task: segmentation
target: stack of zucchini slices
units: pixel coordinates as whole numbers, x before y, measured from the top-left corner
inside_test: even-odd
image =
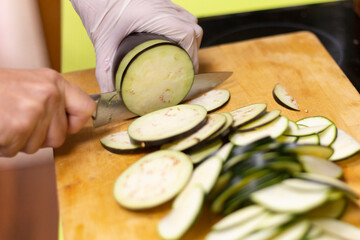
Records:
[[[204,95],[200,100],[155,111],[138,118],[131,123],[127,131],[113,134],[101,139],[101,144],[107,149],[116,153],[125,153],[142,151],[151,148],[156,150],[145,156],[121,174],[115,183],[114,194],[119,204],[126,208],[139,210],[157,206],[173,199],[171,211],[158,224],[159,235],[164,239],[180,239],[191,227],[201,213],[205,202],[209,204],[211,211],[221,217],[220,221],[213,225],[205,239],[217,239],[258,239],[262,240],[269,239],[360,239],[360,229],[348,223],[339,220],[346,209],[347,203],[358,198],[357,194],[342,180],[343,170],[334,161],[347,159],[360,151],[360,144],[346,132],[340,129],[328,118],[321,116],[308,117],[295,122],[282,115],[279,110],[268,111],[265,103],[257,103],[241,107],[230,112],[214,113],[212,111],[221,107],[229,100],[231,94],[207,94],[211,100],[204,102]],[[228,96],[219,100],[212,100],[217,95]]]

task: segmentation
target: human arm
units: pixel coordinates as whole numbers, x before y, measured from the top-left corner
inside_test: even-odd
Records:
[[[134,32],[148,32],[163,35],[179,43],[189,54],[192,59],[196,73],[198,68],[198,51],[201,41],[203,32],[201,28],[197,23],[197,18],[184,9],[168,0],[107,0],[103,1],[93,0],[71,0],[72,4],[79,15],[95,48],[96,56],[96,75],[100,88],[101,92],[105,92],[114,90],[112,74],[112,64],[116,50],[123,38]]]
[[[1,113],[0,124],[0,156],[4,156],[8,157],[13,156],[18,152],[33,153],[42,147],[58,147],[64,143],[67,134],[78,132],[90,117],[95,109],[95,104],[88,95],[75,85],[67,81],[58,72],[48,69],[24,70],[6,69],[0,69],[0,109]]]

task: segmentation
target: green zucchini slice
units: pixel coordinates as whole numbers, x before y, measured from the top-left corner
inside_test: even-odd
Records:
[[[333,155],[328,159],[331,161],[336,161],[348,158],[356,154],[360,151],[360,143],[357,141],[351,136],[344,131],[338,128],[337,129],[337,136],[335,140],[331,146],[334,150],[334,151]]]
[[[301,240],[306,234],[310,228],[311,226],[311,224],[309,220],[299,220],[295,222],[288,226],[282,231],[274,237],[273,236],[272,240],[291,240],[289,239],[296,240]]]
[[[265,213],[265,209],[261,206],[257,205],[252,205],[245,207],[238,210],[226,216],[220,220],[220,221],[213,225],[212,229],[217,231],[226,229],[237,225],[246,221],[249,221],[250,219]]]
[[[143,157],[121,174],[116,181],[114,187],[114,194],[115,198],[120,205],[129,209],[145,209],[157,206],[162,204],[169,200],[179,193],[189,180],[193,169],[193,165],[189,157],[185,154],[181,152],[168,150],[163,150],[154,152]]]
[[[360,198],[358,196],[346,183],[335,178],[330,177],[322,175],[310,173],[305,173],[301,172],[303,173],[294,173],[294,176],[305,180],[314,182],[326,185],[334,188],[341,191],[351,198],[356,199]]]
[[[195,186],[189,190],[184,198],[176,207],[171,209],[170,213],[161,220],[158,225],[158,232],[162,239],[180,239],[194,223],[201,211],[203,205],[204,199],[204,193],[201,186]]]
[[[180,139],[193,133],[204,125],[207,119],[207,111],[201,106],[197,105],[183,104],[158,110],[135,119],[128,127],[128,133],[132,143],[137,144],[145,143],[145,146],[154,146],[161,145],[167,142]]]
[[[255,130],[246,132],[236,132],[230,135],[230,141],[235,145],[237,145],[242,146],[253,142],[263,138],[269,136],[273,138],[276,138],[282,135],[286,130],[288,126],[288,120],[285,116],[281,116],[274,121],[262,127],[256,128]]]
[[[326,203],[306,213],[307,218],[325,218],[323,217],[330,218],[339,218],[342,216],[346,209],[347,203],[346,198],[342,197],[340,197],[340,198],[326,202]]]
[[[327,201],[330,190],[330,188],[322,190],[316,191],[309,191],[307,190],[301,191],[292,187],[287,186],[281,183],[279,183],[260,190],[252,194],[251,198],[255,203],[259,204],[272,211],[286,213],[304,213],[322,204]],[[291,201],[288,200],[291,199]]]
[[[263,213],[259,215],[249,219],[248,221],[245,221],[238,224],[233,227],[227,228],[226,229],[217,231],[218,230],[212,230],[205,238],[205,240],[223,240],[242,239],[255,231],[259,223],[266,217],[267,213]]]
[[[172,205],[175,209],[184,198],[191,189],[193,187],[197,185],[201,186],[204,192],[204,194],[208,194],[211,190],[215,184],[221,171],[222,165],[222,161],[218,156],[213,156],[207,159],[198,166],[194,170],[189,182],[186,186],[175,199]]]
[[[352,240],[356,239],[360,239],[360,229],[357,227],[348,223],[336,219],[330,218],[320,218],[312,220],[312,223],[317,226],[321,228],[326,232],[330,234],[338,237],[342,239]]]
[[[220,108],[226,104],[229,101],[230,97],[230,93],[228,90],[224,89],[214,89],[202,95],[187,102],[189,104],[197,104],[202,106],[209,112],[214,111]]]
[[[302,156],[298,156],[298,160],[302,163],[303,167],[306,172],[317,174],[328,176],[328,177],[339,178],[343,175],[343,171],[341,167],[332,162],[331,162],[326,159],[313,156],[309,155],[300,155]]]

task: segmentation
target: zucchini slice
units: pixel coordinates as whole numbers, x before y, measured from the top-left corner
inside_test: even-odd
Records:
[[[331,125],[322,132],[318,134],[320,139],[320,144],[325,146],[329,146],[335,141],[336,135],[336,127],[334,123],[329,119],[323,116],[312,116],[314,117],[309,117],[298,120],[296,123],[300,125],[304,125],[308,127],[311,127],[325,125]]]
[[[332,124],[322,132],[318,134],[320,142],[320,145],[327,146],[331,146],[331,145],[335,140],[337,136],[337,129],[335,125],[333,124]]]
[[[175,43],[171,41],[164,40],[158,35],[142,33],[129,36],[119,45],[119,51],[124,53],[116,53],[116,55],[124,56],[117,70],[116,79],[116,87],[120,91],[123,102],[130,111],[136,114],[141,115],[166,107],[172,106],[178,104],[183,100],[190,90],[194,80],[194,69],[191,59],[185,50]],[[144,41],[137,39],[145,39]]]
[[[216,113],[215,113],[208,115],[208,119],[205,125],[203,126],[198,130],[192,134],[184,138],[178,140],[174,142],[168,143],[161,146],[161,149],[168,149],[180,151],[189,150],[193,147],[200,147],[199,144],[213,134],[223,127],[222,126],[226,123],[226,119],[224,115]],[[192,105],[195,106],[197,105]]]
[[[346,209],[347,203],[346,199],[344,197],[340,197],[340,198],[326,202],[326,203],[306,213],[306,217],[311,218],[339,218],[342,216]]]
[[[266,217],[267,213],[264,213],[249,219],[248,221],[241,222],[241,223],[234,226],[235,227],[225,228],[227,229],[216,231],[218,230],[212,230],[205,238],[205,240],[227,240],[242,239],[255,231],[259,223]]]
[[[106,149],[111,152],[116,153],[133,153],[143,149],[144,148],[140,145],[136,144],[132,144],[131,142],[127,131],[122,131],[114,133],[113,133],[101,139],[100,140],[101,145]]]
[[[279,117],[281,112],[280,110],[275,110],[267,112],[263,115],[263,116],[253,121],[238,128],[238,131],[245,131],[254,130],[259,127],[263,126],[273,121]]]
[[[241,240],[258,240],[273,239],[271,238],[280,232],[280,229],[278,228],[270,228],[266,229],[262,229],[252,233]]]
[[[182,200],[186,196],[188,191],[192,188],[197,185],[201,186],[204,192],[204,194],[208,194],[211,190],[215,184],[216,181],[221,171],[222,165],[222,161],[219,157],[215,156],[213,156],[203,162],[198,166],[194,170],[190,180],[186,186],[175,199],[172,206],[176,208]]]
[[[298,137],[298,139],[296,141],[297,144],[313,144],[315,145],[320,144],[320,139],[318,135],[317,134],[313,134],[313,135],[304,136]]]
[[[310,229],[311,225],[310,221],[306,220],[298,220],[287,227],[277,235],[271,239],[274,240],[302,240],[308,231]]]
[[[337,136],[335,140],[331,146],[334,150],[334,151],[333,155],[328,159],[331,161],[336,161],[348,158],[354,155],[360,151],[360,143],[357,141],[351,136],[344,131],[338,128],[337,129]]]
[[[300,178],[306,180],[322,184],[332,187],[343,192],[344,193],[348,196],[354,199],[358,199],[359,197],[358,196],[346,183],[335,178],[329,177],[327,176],[310,173],[294,173],[294,177]]]
[[[280,213],[268,212],[268,214],[264,220],[259,224],[258,229],[275,228],[281,227],[281,226],[285,225],[291,221],[295,218],[295,215],[287,213]]]
[[[304,127],[296,129],[290,128],[285,132],[284,131],[284,135],[289,136],[298,136],[296,137],[312,135],[320,133],[330,126],[330,124],[324,124],[326,125],[321,125],[310,127]]]
[[[213,225],[212,229],[217,231],[226,229],[237,225],[246,221],[249,221],[250,219],[265,213],[265,209],[261,206],[257,205],[252,205],[245,207],[238,210],[226,216],[220,220],[220,221]]]
[[[300,125],[304,125],[308,127],[311,127],[325,125],[329,125],[334,124],[331,120],[323,116],[311,116],[313,117],[308,117],[300,119],[301,120],[296,121],[296,124]]]
[[[229,101],[230,97],[230,93],[228,90],[224,89],[214,89],[202,95],[187,102],[189,104],[197,104],[202,106],[209,112],[214,111],[220,108],[226,104]]]
[[[287,144],[282,151],[286,153],[294,153],[298,155],[298,156],[305,155],[309,155],[321,158],[328,159],[333,153],[333,149],[330,147],[320,145],[306,144],[298,145],[300,144]]]
[[[135,119],[128,127],[128,133],[132,143],[137,144],[145,143],[145,146],[154,146],[161,145],[167,142],[180,139],[191,134],[200,128],[206,123],[207,111],[202,106],[183,104],[158,110]]]
[[[232,150],[234,146],[231,142],[229,142],[225,144],[216,152],[216,156],[220,157],[224,163],[227,160],[230,155]]]
[[[203,205],[204,199],[204,192],[200,186],[195,186],[189,190],[184,198],[176,207],[171,209],[170,213],[163,218],[158,224],[158,232],[162,239],[180,239],[195,222],[199,215],[201,211]]]
[[[326,232],[330,234],[338,237],[342,239],[352,240],[356,239],[360,239],[360,229],[355,226],[345,222],[336,219],[328,218],[320,218],[312,220],[312,223],[317,226],[321,228]]]
[[[298,156],[298,160],[301,162],[303,167],[306,172],[311,173],[323,175],[334,178],[339,178],[343,175],[343,171],[341,167],[323,158],[319,158],[314,156],[308,155],[300,155],[302,156]]]
[[[294,97],[290,96],[286,89],[278,83],[274,85],[273,92],[273,97],[277,103],[284,107],[289,108],[287,109],[293,110],[300,111],[299,107]]]
[[[308,211],[322,204],[327,201],[330,189],[331,188],[317,191],[306,191],[308,190],[301,191],[298,189],[293,188],[281,183],[279,183],[260,190],[252,194],[251,198],[255,203],[259,204],[272,211],[286,213],[303,213]]]
[[[223,143],[222,140],[219,139],[219,140],[213,142],[208,145],[206,145],[203,147],[199,149],[196,149],[192,151],[188,152],[188,154],[194,164],[198,163],[205,159],[210,155],[215,152],[221,147]]]
[[[262,127],[260,127],[252,131],[244,132],[236,132],[230,135],[230,141],[235,145],[237,145],[242,146],[253,142],[263,138],[269,136],[273,138],[276,138],[282,135],[288,127],[288,120],[286,117],[282,116],[280,117],[274,121]]]
[[[185,154],[181,152],[168,150],[164,150],[151,153],[143,157],[121,174],[116,181],[114,187],[114,194],[115,198],[120,205],[129,209],[147,209],[164,203],[172,198],[181,191],[190,178],[193,169],[193,165],[189,157]]]
[[[232,127],[236,129],[237,128],[250,122],[262,116],[266,113],[267,105],[263,103],[256,103],[258,104],[254,104],[239,108],[230,112],[232,116],[234,121]]]

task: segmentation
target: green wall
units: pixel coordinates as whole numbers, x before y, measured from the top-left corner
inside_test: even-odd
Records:
[[[69,0],[62,0],[62,35],[61,43],[62,47],[61,52],[62,62],[62,72],[69,72],[79,70],[87,69],[95,67],[95,52],[83,26],[80,19],[74,10]],[[277,8],[315,3],[321,3],[334,1],[336,0],[221,0],[172,0],[176,3],[180,5],[198,17],[205,17],[233,13],[246,12],[267,9]]]

